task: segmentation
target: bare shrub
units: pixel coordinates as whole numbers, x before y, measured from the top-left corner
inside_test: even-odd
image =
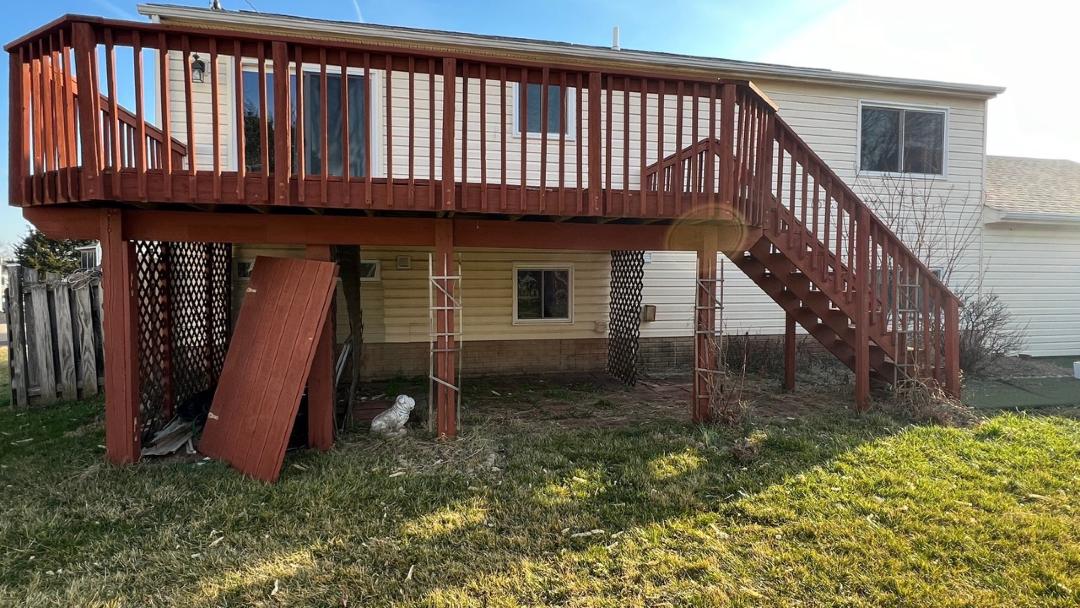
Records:
[[[928,382],[915,378],[905,378],[896,383],[892,399],[885,402],[886,409],[891,409],[920,422],[931,422],[945,426],[969,426],[977,420],[975,410],[958,399],[949,396],[937,382]]]
[[[1024,345],[1027,328],[1027,324],[1019,326],[1013,322],[1012,316],[1006,304],[995,293],[975,291],[972,295],[961,294],[962,305],[960,311],[960,367],[970,376],[978,376],[1000,359],[1017,351]]]
[[[712,380],[715,384],[716,390],[712,391],[710,405],[710,416],[712,420],[730,427],[746,426],[750,424],[752,413],[752,406],[745,396],[746,377],[749,353],[746,340],[737,341],[725,340],[721,335],[710,340],[710,346],[718,355],[717,360],[719,371],[713,374]],[[737,356],[731,353],[736,350]]]

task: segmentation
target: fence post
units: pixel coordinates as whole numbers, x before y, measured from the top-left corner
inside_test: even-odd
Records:
[[[8,276],[7,298],[9,351],[9,361],[11,372],[11,381],[12,401],[17,407],[24,408],[28,406],[25,337],[23,326],[24,318],[21,279],[21,268],[16,265],[9,265],[4,269]]]

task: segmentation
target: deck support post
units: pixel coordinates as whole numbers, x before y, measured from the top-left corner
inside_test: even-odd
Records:
[[[855,399],[856,409],[861,413],[869,409],[870,374],[870,348],[868,331],[869,319],[869,241],[868,228],[870,223],[867,208],[860,205],[856,220],[855,309],[854,351],[855,359]]]
[[[456,366],[457,344],[455,324],[456,303],[454,294],[458,280],[454,278],[458,271],[454,263],[453,240],[453,223],[448,220],[438,220],[435,225],[435,245],[431,271],[435,288],[433,376],[430,390],[435,391],[436,431],[438,438],[455,438],[457,433],[457,400],[459,390]]]
[[[794,390],[795,386],[796,364],[796,354],[797,350],[796,346],[795,319],[791,313],[787,313],[786,318],[784,340],[784,373],[783,388],[788,391]]]
[[[135,294],[135,256],[134,243],[124,239],[122,229],[122,214],[120,210],[106,209],[101,212],[99,235],[102,252],[103,322],[103,347],[106,364],[105,371],[106,457],[113,464],[127,464],[137,462],[140,456],[141,433],[139,417],[139,378],[137,340],[137,312]]]
[[[697,264],[694,321],[694,340],[695,348],[691,416],[694,423],[702,423],[711,420],[713,393],[718,390],[715,376],[718,366],[718,346],[715,342],[716,330],[717,246],[717,235],[710,230],[705,236],[697,254]]]
[[[334,368],[334,332],[335,307],[332,300],[327,319],[317,344],[307,385],[308,401],[308,443],[311,448],[323,451],[329,450],[333,446],[334,436],[334,417],[335,395]],[[325,245],[307,245],[305,254],[306,259],[324,261],[332,261],[330,247]]]

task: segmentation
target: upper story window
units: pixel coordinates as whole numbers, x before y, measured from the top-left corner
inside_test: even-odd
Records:
[[[547,88],[546,104],[542,84],[530,83],[525,86],[525,133],[540,135],[544,128],[543,119],[545,111],[547,115],[547,132],[549,136],[562,134],[567,137],[573,137],[575,120],[574,109],[574,89],[549,84]],[[521,84],[514,87],[514,130],[516,134],[521,134]],[[565,125],[563,120],[565,115]]]
[[[326,163],[323,158],[322,90],[320,73],[304,71],[303,80],[304,115],[303,119],[305,172],[310,175],[321,175],[325,163],[329,176],[343,176],[344,140],[342,136],[345,114],[342,110],[342,74],[327,74],[326,99],[327,114],[326,127]],[[364,89],[368,81],[363,74],[347,74],[348,98],[348,150],[350,176],[365,176],[367,169],[365,126]],[[257,172],[262,171],[262,140],[259,120],[261,115],[258,72],[255,66],[243,71],[243,88],[245,165],[248,171]],[[270,172],[274,171],[274,74],[266,73],[267,142]],[[297,167],[296,132],[296,111],[297,97],[296,74],[290,74],[290,85],[293,140],[292,144],[293,166]]]
[[[861,106],[860,127],[860,150],[859,167],[861,171],[934,175],[944,175],[946,112],[941,110],[903,108],[865,104]]]

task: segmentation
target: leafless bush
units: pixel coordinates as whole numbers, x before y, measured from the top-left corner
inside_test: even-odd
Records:
[[[973,408],[956,398],[950,397],[938,383],[925,381],[915,378],[910,378],[897,381],[892,399],[885,403],[887,409],[895,410],[921,422],[931,422],[947,426],[968,426],[978,419]]]
[[[745,389],[749,351],[744,340],[741,345],[718,336],[710,340],[710,348],[718,354],[717,361],[719,371],[712,375],[712,381],[716,390],[711,391],[710,416],[714,421],[732,427],[748,425],[752,414],[752,406],[745,397]],[[741,351],[736,355],[731,351]]]
[[[995,293],[974,291],[971,295],[961,294],[962,306],[960,310],[960,366],[969,376],[977,376],[998,360],[1017,351],[1024,345],[1027,325],[1016,325],[1006,304]]]

